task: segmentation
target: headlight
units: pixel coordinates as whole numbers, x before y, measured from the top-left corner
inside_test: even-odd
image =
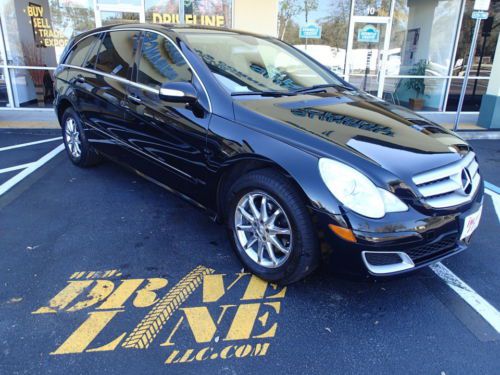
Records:
[[[372,218],[382,218],[386,212],[396,212],[405,211],[409,208],[393,194],[383,189],[377,188],[370,179],[358,171],[342,163],[322,157],[319,161],[319,171],[324,182],[333,195],[345,206],[353,211],[365,216]]]

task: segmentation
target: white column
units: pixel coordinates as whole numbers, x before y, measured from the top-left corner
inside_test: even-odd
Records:
[[[477,125],[487,128],[500,128],[500,37],[497,42],[496,50],[489,82],[486,94],[483,96]]]
[[[233,5],[233,28],[235,29],[257,33],[277,37],[278,9],[278,0],[234,0]]]

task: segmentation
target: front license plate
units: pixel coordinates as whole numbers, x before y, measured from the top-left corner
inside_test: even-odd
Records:
[[[470,236],[475,230],[478,226],[479,224],[482,212],[482,205],[479,210],[472,214],[466,217],[464,221],[464,225],[460,239],[461,241],[465,238]]]

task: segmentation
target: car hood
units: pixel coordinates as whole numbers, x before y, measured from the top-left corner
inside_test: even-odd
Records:
[[[261,115],[260,123],[264,131],[273,132],[279,136],[292,139],[297,143],[318,149],[318,151],[336,156],[336,149],[340,148],[368,159],[400,177],[411,175],[457,161],[470,149],[467,143],[453,133],[405,108],[393,105],[365,93],[349,92],[322,93],[274,98],[239,97],[235,102],[235,114],[237,121],[247,123],[256,121],[248,113]]]

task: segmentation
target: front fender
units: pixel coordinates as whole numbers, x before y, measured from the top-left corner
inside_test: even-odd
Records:
[[[251,159],[269,161],[275,164],[285,171],[300,187],[308,199],[307,204],[316,209],[322,209],[334,214],[340,214],[339,205],[322,180],[318,168],[318,157],[312,154],[297,148],[287,143],[249,128],[241,124],[214,115],[210,124],[207,142],[209,152],[208,163],[209,168],[215,176],[220,176],[221,172],[232,164],[243,159]]]

